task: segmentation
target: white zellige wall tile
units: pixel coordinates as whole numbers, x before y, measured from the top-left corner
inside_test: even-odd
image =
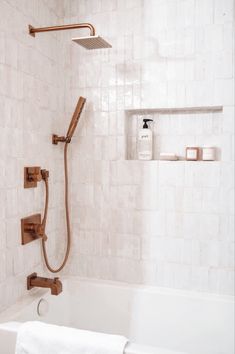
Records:
[[[25,294],[25,278],[33,271],[44,271],[39,242],[22,247],[20,241],[19,218],[43,210],[43,185],[34,190],[23,190],[23,166],[38,165],[50,169],[51,198],[48,225],[49,253],[55,263],[62,258],[65,233],[63,202],[63,162],[62,149],[51,145],[50,133],[64,134],[79,96],[87,97],[85,110],[81,117],[70,151],[71,186],[70,190],[73,238],[73,248],[69,264],[64,273],[94,278],[124,281],[226,294],[233,293],[234,195],[234,171],[232,165],[234,158],[234,25],[232,0],[178,1],[140,1],[102,1],[56,0],[35,2],[3,0],[0,5],[1,18],[0,25],[0,132],[0,308],[6,307]],[[128,149],[133,157],[136,153],[136,129],[140,118],[126,115],[124,109],[182,106],[221,105],[225,106],[222,113],[216,114],[173,116],[154,115],[155,159],[162,149],[169,149],[183,156],[185,145],[216,145],[219,149],[218,162],[145,162],[126,160]],[[90,22],[95,25],[97,32],[114,45],[110,50],[86,51],[70,41],[72,32],[50,33],[31,38],[27,33],[28,23],[39,26],[78,22]]]
[[[48,228],[48,235],[50,239],[49,254],[56,262],[56,254],[53,240],[58,239],[59,244],[64,244],[60,241],[65,236],[64,230],[60,225],[60,193],[55,194],[54,190],[63,191],[62,154],[61,149],[54,149],[51,144],[51,136],[53,132],[64,133],[65,126],[64,120],[64,74],[66,58],[63,54],[65,39],[59,35],[51,35],[32,37],[28,35],[28,24],[37,25],[51,25],[62,22],[63,10],[62,1],[37,2],[33,1],[14,1],[2,0],[0,4],[1,19],[0,24],[0,128],[1,135],[0,148],[0,311],[27,293],[26,286],[26,277],[33,272],[45,273],[42,263],[40,243],[36,241],[23,247],[21,241],[20,218],[36,213],[42,212],[44,203],[44,190],[41,184],[35,189],[27,190],[23,188],[23,166],[37,165],[50,170],[50,182],[53,198],[50,202]]]
[[[71,113],[78,96],[84,94],[87,98],[86,111],[81,120],[73,146],[73,169],[71,194],[73,201],[73,236],[75,244],[67,273],[95,278],[117,280],[186,289],[229,294],[233,292],[232,271],[233,231],[233,203],[234,173],[232,168],[234,127],[234,102],[233,1],[206,0],[202,1],[102,1],[93,6],[94,2],[71,0],[65,11],[66,22],[89,21],[95,25],[97,33],[105,37],[113,46],[111,50],[86,51],[77,46],[70,46],[70,65],[67,69],[67,86],[73,99],[67,102],[66,109]],[[155,159],[161,150],[171,150],[184,157],[186,145],[216,145],[218,149],[218,162],[148,162],[124,160],[136,156],[136,131],[142,116],[125,114],[124,109],[202,105],[224,105],[223,113],[214,114],[154,115]],[[100,234],[105,241],[100,244]]]

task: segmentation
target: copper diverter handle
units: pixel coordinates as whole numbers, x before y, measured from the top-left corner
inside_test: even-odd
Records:
[[[44,228],[41,221],[41,214],[35,214],[28,217],[24,218],[21,219],[21,229],[22,241],[22,245],[24,245],[35,240],[40,239],[47,240],[47,236],[45,235]]]
[[[38,166],[34,166],[32,167],[25,167],[24,170],[24,188],[33,188],[37,187],[37,183],[41,181],[42,179],[41,168]]]

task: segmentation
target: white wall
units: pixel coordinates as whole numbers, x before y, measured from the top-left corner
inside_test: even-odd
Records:
[[[42,183],[36,190],[23,190],[23,166],[38,165],[50,169],[51,196],[48,227],[50,262],[60,262],[63,252],[65,232],[64,226],[62,146],[51,146],[50,133],[64,134],[78,98],[81,94],[87,98],[86,111],[82,116],[70,151],[73,246],[70,262],[64,273],[90,277],[230,294],[233,289],[233,143],[234,139],[233,42],[233,2],[229,0],[170,0],[158,1],[124,0],[69,0],[30,1],[1,0],[0,5],[0,200],[0,309],[10,305],[26,292],[25,277],[33,271],[44,272],[39,241],[21,247],[20,218],[43,210],[44,191]],[[188,117],[186,126],[178,126],[183,117],[155,117],[155,127],[161,147],[183,152],[185,144],[214,144],[221,149],[220,160],[214,163],[164,162],[143,162],[126,160],[126,140],[130,121],[125,109],[199,105],[224,105],[223,114]],[[93,23],[99,33],[113,44],[110,50],[89,52],[70,42],[72,36],[87,34],[87,30],[81,31],[40,34],[33,38],[27,34],[27,25],[42,26],[87,21]]]
[[[51,133],[59,129],[60,121],[64,116],[64,74],[63,48],[64,43],[58,35],[50,35],[33,37],[29,36],[27,27],[29,23],[35,26],[48,25],[59,23],[64,10],[59,1],[31,1],[1,0],[0,5],[0,135],[0,279],[0,310],[14,302],[26,293],[26,276],[35,271],[42,272],[42,260],[39,240],[25,246],[21,246],[20,218],[42,211],[44,204],[44,191],[42,182],[36,190],[24,190],[23,185],[23,167],[37,165],[50,170],[51,175],[50,180],[53,185],[50,208],[48,228],[50,253],[56,254],[55,239],[60,229],[63,234],[63,226],[60,215],[62,207],[59,203],[63,191],[61,183],[63,179],[62,164],[62,151],[52,146],[51,141]]]
[[[72,0],[66,3],[66,22],[91,22],[96,26],[97,32],[112,43],[113,49],[90,52],[71,44],[67,85],[66,110],[71,113],[80,94],[87,97],[86,114],[82,116],[77,135],[73,142],[72,180],[73,226],[73,249],[68,273],[96,278],[108,279],[211,292],[229,294],[233,292],[233,193],[234,183],[233,179],[234,103],[233,1],[205,0],[123,1],[119,0],[85,1]],[[223,113],[202,115],[155,117],[155,127],[162,149],[183,154],[186,145],[216,145],[220,151],[218,162],[143,162],[126,160],[126,136],[130,117],[125,113],[126,109],[193,106],[205,106],[223,105]]]

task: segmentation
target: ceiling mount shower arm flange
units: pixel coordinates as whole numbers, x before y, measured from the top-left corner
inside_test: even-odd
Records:
[[[28,26],[29,30],[29,34],[34,37],[35,37],[35,33],[46,32],[54,31],[67,30],[83,28],[89,28],[90,30],[90,36],[95,36],[95,29],[93,25],[89,23],[82,23],[78,24],[64,25],[57,26],[43,27],[39,28],[35,28],[31,25]]]

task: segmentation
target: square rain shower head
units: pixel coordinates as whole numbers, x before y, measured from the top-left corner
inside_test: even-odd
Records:
[[[93,36],[81,37],[76,38],[72,38],[72,42],[73,41],[85,48],[89,50],[94,49],[111,48],[112,46],[106,41],[101,37],[97,35]]]

